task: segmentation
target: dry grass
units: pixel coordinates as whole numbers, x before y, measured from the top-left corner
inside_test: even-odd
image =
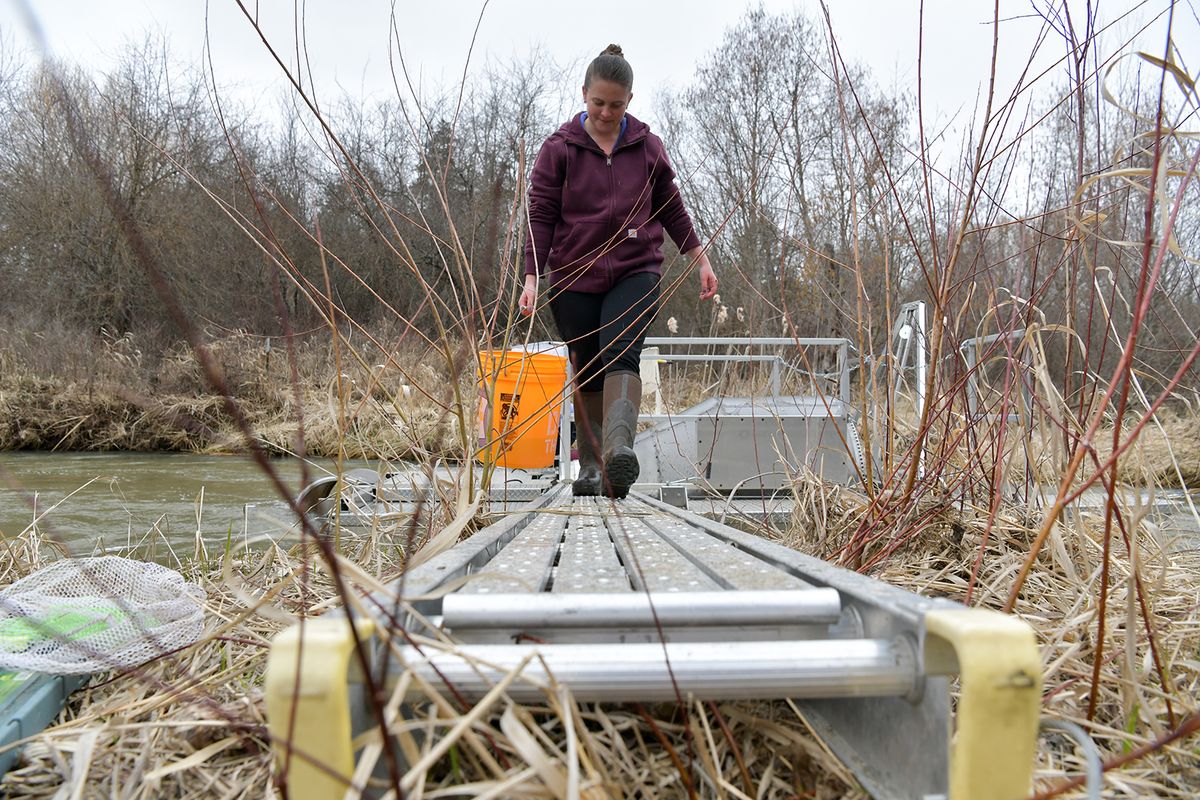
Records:
[[[1043,714],[1080,723],[1093,737],[1107,760],[1157,740],[1200,708],[1200,532],[1182,535],[1168,528],[1150,506],[1122,505],[1130,534],[1127,546],[1118,528],[1112,534],[1104,655],[1100,668],[1094,717],[1088,720],[1104,541],[1104,506],[1073,509],[1056,528],[1018,598],[1013,612],[1035,629],[1045,667]],[[882,580],[924,595],[943,597],[977,607],[1001,609],[1045,511],[1046,499],[1024,504],[1004,502],[989,522],[989,509],[935,495],[906,506],[902,517],[883,521],[882,529],[905,534],[900,543],[887,536],[869,539],[862,561],[895,546],[871,573]],[[877,507],[862,493],[809,480],[796,484],[797,511],[788,532],[777,536],[784,544],[833,561],[848,561],[864,530],[879,527]],[[1200,777],[1195,741],[1185,740],[1163,748],[1123,768],[1106,773],[1105,797],[1194,797]],[[1083,761],[1073,742],[1052,734],[1040,740],[1037,779],[1042,790],[1083,771]],[[1134,585],[1137,574],[1167,681],[1165,688],[1159,680]]]
[[[337,602],[333,583],[310,546],[230,554],[227,564],[194,562],[189,576],[207,589],[211,635],[191,649],[129,673],[104,677],[74,698],[64,719],[28,743],[20,766],[0,782],[5,797],[50,798],[66,787],[82,787],[82,797],[262,797],[274,776],[260,688],[270,636],[302,614],[322,613]],[[512,703],[501,693],[485,706],[462,709],[430,692],[430,702],[415,704],[410,718],[426,749],[441,741],[442,756],[409,759],[419,767],[405,778],[407,796],[553,797],[578,784],[581,797],[687,797],[679,765],[699,797],[864,797],[847,771],[809,730],[792,703],[697,703],[652,707],[579,705],[562,689],[535,706]],[[1099,702],[1093,723],[1083,720],[1090,680],[1097,575],[1102,541],[1095,516],[1084,514],[1069,521],[1037,566],[1016,611],[1037,630],[1046,670],[1045,713],[1083,722],[1109,756],[1149,742],[1170,728],[1165,700],[1170,695],[1176,720],[1198,710],[1200,627],[1200,557],[1160,534],[1148,515],[1135,530],[1136,562],[1152,612],[1155,633],[1171,679],[1168,693],[1158,685],[1136,614],[1130,614],[1130,562],[1117,546],[1109,609],[1107,660],[1102,664]],[[981,546],[985,552],[973,591],[973,604],[999,607],[1032,535],[1038,511],[1006,506],[989,528],[985,509],[936,507],[919,535],[876,576],[920,593],[964,600]],[[786,544],[834,559],[866,516],[866,496],[812,481],[797,485],[798,512],[788,530],[770,534]],[[1199,780],[1194,744],[1184,740],[1106,776],[1106,797],[1191,797]],[[399,574],[408,530],[381,526],[356,538],[345,532],[341,549],[368,574],[382,582]],[[1073,745],[1055,735],[1041,739],[1037,777],[1041,786],[1080,772],[1083,764]],[[9,547],[25,573],[57,555],[32,530]]]
[[[53,797],[65,787],[81,787],[82,797],[261,797],[275,777],[260,691],[269,637],[298,617],[321,613],[337,603],[335,588],[313,545],[231,554],[227,563],[191,562],[192,576],[208,590],[211,635],[187,651],[129,673],[109,676],[75,696],[66,717],[27,745],[21,766],[0,783],[7,797]],[[488,707],[458,708],[433,694],[411,714],[427,745],[447,748],[442,756],[421,761],[403,784],[415,796],[559,797],[569,783],[587,797],[687,797],[683,774],[700,797],[862,797],[851,775],[811,732],[790,703],[728,703],[654,707],[578,705],[562,690],[538,705],[516,705],[501,694]],[[1104,523],[1093,511],[1069,514],[1055,531],[1018,600],[1015,612],[1037,629],[1046,668],[1045,713],[1083,723],[1110,757],[1151,742],[1199,707],[1200,651],[1200,556],[1163,533],[1150,509],[1126,508],[1134,559],[1117,531],[1113,539],[1105,645],[1093,720],[1087,722]],[[816,556],[849,563],[851,546],[860,543],[863,569],[909,590],[995,608],[1001,606],[1045,512],[1036,501],[1024,506],[1007,499],[990,516],[986,496],[971,503],[960,487],[939,491],[929,486],[891,509],[887,490],[874,497],[803,476],[794,486],[797,509],[788,529],[758,532]],[[452,425],[434,403],[404,390],[405,378],[370,369],[350,378],[345,370],[302,394],[308,452],[418,457],[425,464],[453,448]],[[448,521],[454,510],[446,505],[409,528],[407,519],[386,522],[365,533],[342,530],[337,537],[343,556],[380,582],[395,577],[403,567],[403,555]],[[1190,797],[1200,781],[1193,744],[1184,739],[1107,775],[1107,793],[1113,797]],[[1163,422],[1174,451],[1144,442],[1124,469],[1143,478],[1188,464],[1194,419],[1181,415]],[[755,377],[714,373],[669,381],[663,392],[672,408],[719,390],[753,389]],[[1043,787],[1082,770],[1081,757],[1066,739],[1051,735],[1040,741],[1038,779]],[[33,529],[7,544],[11,558],[0,578],[4,584],[60,554]],[[280,450],[295,446],[290,396],[283,392],[259,436]],[[1136,568],[1169,686],[1160,684],[1130,582]],[[218,398],[177,404],[174,415],[220,417]],[[1002,457],[1004,475],[1022,474],[1026,464],[1019,438]],[[232,343],[222,359],[249,374],[244,348]],[[946,474],[990,473],[995,463],[958,463]],[[425,386],[447,383],[433,366],[414,366]],[[240,390],[267,406],[266,392],[242,380]],[[953,430],[930,439],[935,449]],[[898,439],[912,435],[899,420]],[[51,402],[47,415],[63,413]],[[205,447],[223,447],[216,436]]]

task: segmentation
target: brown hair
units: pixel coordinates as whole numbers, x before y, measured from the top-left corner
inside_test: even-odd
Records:
[[[633,79],[633,69],[624,57],[621,47],[616,44],[610,44],[590,63],[586,71],[584,81],[584,88],[589,87],[594,79],[605,80],[618,84],[628,91],[632,91]]]

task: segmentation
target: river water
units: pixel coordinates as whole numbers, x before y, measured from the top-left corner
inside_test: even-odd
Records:
[[[249,457],[182,454],[0,452],[0,532],[6,537],[18,535],[36,521],[40,531],[63,543],[76,555],[90,554],[100,541],[109,549],[149,544],[155,540],[192,552],[198,533],[208,547],[222,546],[228,537],[241,541],[286,537],[294,533],[294,517],[266,475]],[[298,459],[276,459],[271,462],[293,497],[302,489],[302,465]],[[308,480],[330,473],[337,466],[329,460],[308,461]],[[361,461],[344,467],[366,466]]]
[[[209,549],[222,547],[228,538],[236,542],[288,539],[296,535],[295,518],[267,477],[249,457],[181,454],[0,452],[0,532],[5,537],[17,536],[36,521],[39,531],[65,544],[76,555],[88,555],[101,543],[111,550],[165,543],[192,554],[198,535]],[[1184,492],[1156,492],[1161,529],[1173,542],[1174,549],[1200,548],[1199,527],[1186,504]],[[302,489],[302,463],[297,459],[275,459],[271,462],[293,497]],[[333,461],[308,460],[308,481],[337,469]],[[364,462],[346,462],[344,469],[374,465]],[[1099,512],[1098,499],[1091,506]],[[1200,506],[1200,495],[1192,498]]]

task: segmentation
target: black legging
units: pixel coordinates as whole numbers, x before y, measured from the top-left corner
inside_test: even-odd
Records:
[[[561,291],[550,302],[550,308],[560,334],[567,344],[579,391],[590,392],[603,391],[604,375],[619,372],[639,373],[641,350],[646,333],[656,313],[659,290],[659,276],[654,273],[638,273],[623,279],[604,294]]]

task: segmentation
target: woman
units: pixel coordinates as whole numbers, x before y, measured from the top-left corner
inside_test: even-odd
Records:
[[[580,471],[573,485],[573,494],[625,497],[640,472],[633,445],[641,394],[639,359],[646,331],[657,309],[664,228],[683,254],[700,267],[700,299],[712,298],[718,282],[682,201],[662,141],[625,110],[632,98],[633,73],[619,46],[610,44],[587,68],[582,89],[586,110],[566,123],[543,143],[530,177],[529,222],[524,287],[518,304],[525,315],[534,313],[540,274],[548,273],[548,301],[559,332],[567,344],[575,375],[575,400]]]

